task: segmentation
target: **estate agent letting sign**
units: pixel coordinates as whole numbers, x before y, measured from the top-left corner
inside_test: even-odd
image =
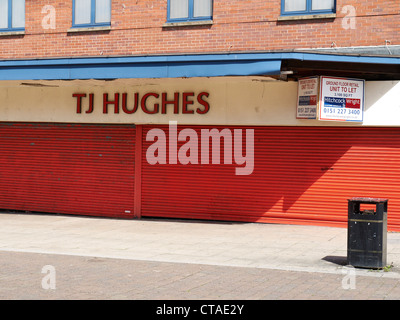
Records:
[[[319,120],[347,121],[358,122],[363,122],[364,100],[364,80],[354,79],[326,77],[322,76],[320,79],[320,89],[319,112]]]
[[[298,80],[298,93],[297,112],[296,119],[316,119],[317,115],[317,111],[318,91],[319,88],[318,83],[318,77],[311,77],[307,78],[303,78]]]
[[[313,77],[303,78],[298,80],[298,91],[297,110],[296,119],[316,119],[318,114],[318,120],[344,121],[363,122],[364,98],[364,80],[322,76],[320,77]]]

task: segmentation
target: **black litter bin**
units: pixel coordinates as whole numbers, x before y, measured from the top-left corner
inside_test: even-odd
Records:
[[[355,267],[378,269],[386,266],[387,246],[387,199],[373,198],[352,198],[348,200],[348,248],[347,252],[348,264]],[[360,209],[363,204],[375,205],[375,209]]]

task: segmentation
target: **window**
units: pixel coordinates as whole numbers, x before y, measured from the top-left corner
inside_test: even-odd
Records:
[[[299,15],[310,14],[331,13],[335,12],[335,0],[282,0],[282,15]]]
[[[25,29],[25,0],[0,0],[0,31],[21,31]]]
[[[168,21],[172,22],[177,21],[191,21],[212,20],[212,12],[213,0],[168,0]]]
[[[104,26],[109,26],[111,22],[111,0],[73,0],[73,27],[81,27]]]

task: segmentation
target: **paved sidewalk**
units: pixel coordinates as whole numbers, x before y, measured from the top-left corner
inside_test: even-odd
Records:
[[[389,272],[349,268],[345,266],[347,251],[347,229],[340,228],[247,223],[230,223],[166,220],[127,220],[42,214],[11,214],[1,213],[0,218],[0,299],[400,299],[400,233],[388,233],[388,263],[394,263]],[[41,269],[47,265],[53,266],[56,273],[56,290],[42,288],[42,281],[47,272]]]

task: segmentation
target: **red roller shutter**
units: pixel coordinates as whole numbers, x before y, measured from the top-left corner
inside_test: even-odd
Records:
[[[371,197],[388,198],[388,230],[400,230],[400,129],[392,128],[341,127],[233,127],[229,129],[254,129],[254,170],[252,174],[240,176],[235,174],[236,163],[230,165],[224,164],[150,165],[146,160],[146,150],[154,141],[146,141],[146,132],[155,127],[143,126],[142,189],[142,216],[173,217],[273,223],[286,223],[345,227],[347,220],[347,199],[351,197]],[[191,126],[200,136],[201,127]],[[168,126],[158,127],[168,132]],[[214,127],[221,130],[225,127]],[[186,127],[180,126],[178,131]],[[179,141],[178,147],[184,143]]]
[[[134,126],[105,125],[0,123],[0,209],[19,210],[38,212],[47,212],[116,217],[133,217],[135,130]]]

